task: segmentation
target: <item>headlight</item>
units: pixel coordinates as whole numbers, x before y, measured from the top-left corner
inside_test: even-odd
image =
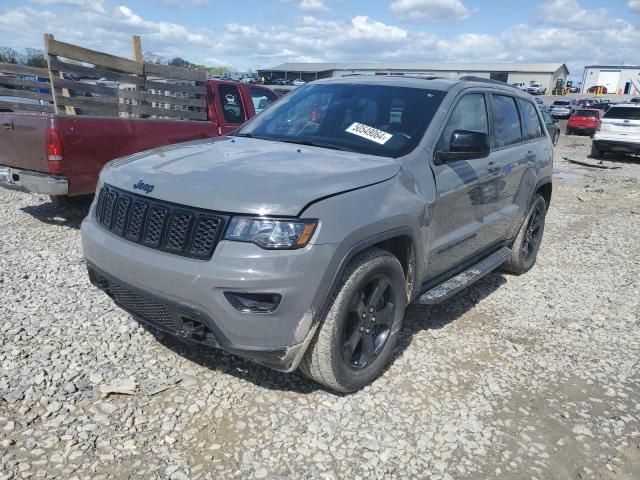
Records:
[[[253,243],[265,249],[293,249],[305,247],[311,238],[317,225],[317,221],[311,220],[259,218],[236,216],[231,219],[224,238],[229,240]]]

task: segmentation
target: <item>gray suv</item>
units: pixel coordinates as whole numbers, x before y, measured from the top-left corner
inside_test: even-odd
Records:
[[[309,377],[335,391],[348,392],[363,388],[381,374],[392,356],[407,304],[415,301],[431,304],[445,300],[499,266],[518,275],[532,268],[540,245],[551,194],[553,146],[540,112],[530,95],[499,82],[470,77],[455,79],[357,76],[313,82],[286,95],[228,137],[162,147],[110,162],[102,171],[92,207],[82,226],[82,241],[91,281],[141,322],[187,340],[219,348],[287,373],[299,368]]]

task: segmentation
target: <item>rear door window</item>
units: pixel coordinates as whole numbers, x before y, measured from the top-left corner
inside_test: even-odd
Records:
[[[522,141],[522,131],[519,114],[516,105],[515,98],[510,96],[493,94],[492,97],[492,104],[494,135],[494,147],[500,148],[519,143]]]
[[[257,114],[264,110],[267,106],[274,102],[278,98],[274,93],[262,88],[256,87],[251,87],[250,91],[255,112]]]
[[[597,111],[591,110],[578,110],[575,114],[575,116],[582,117],[597,117],[599,116]]]
[[[239,90],[236,85],[220,85],[219,88],[220,97],[223,110],[224,119],[229,123],[243,123],[245,120],[245,114]]]
[[[524,134],[525,140],[532,140],[543,136],[543,130],[535,107],[531,102],[519,99],[518,102],[520,106],[524,123]]]

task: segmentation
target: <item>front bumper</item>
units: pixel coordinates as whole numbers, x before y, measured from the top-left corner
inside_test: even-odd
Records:
[[[67,177],[51,175],[43,173],[13,168],[11,167],[0,166],[0,186],[49,195],[68,195],[68,182]]]
[[[309,245],[305,249],[289,251],[264,250],[252,244],[222,241],[217,246],[212,259],[208,261],[196,260],[153,250],[127,241],[110,233],[97,224],[91,213],[82,223],[82,241],[91,281],[111,296],[117,304],[143,322],[181,338],[215,347],[248,358],[277,370],[290,371],[297,367],[314,333],[317,324],[315,316],[324,297],[326,271],[335,251],[334,245]],[[225,291],[257,293],[279,293],[283,298],[273,313],[247,313],[236,310],[224,296]]]
[[[569,129],[575,132],[584,133],[589,135],[593,135],[597,130],[597,127],[595,126],[575,125],[567,124],[567,129]]]
[[[596,134],[593,139],[593,143],[599,150],[609,152],[616,152],[634,154],[640,154],[640,143],[636,143],[614,138],[605,136],[601,134]]]

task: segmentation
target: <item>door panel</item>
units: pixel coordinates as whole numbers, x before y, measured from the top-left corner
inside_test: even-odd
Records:
[[[490,154],[487,158],[453,161],[433,166],[437,191],[437,196],[434,206],[432,228],[432,248],[429,265],[429,277],[431,278],[447,271],[471,257],[490,243],[492,226],[486,220],[487,205],[503,190],[502,171],[492,163],[493,159]],[[469,93],[460,98],[447,122],[437,147],[437,151],[445,152],[449,151],[451,134],[456,130],[468,130],[489,134],[489,121],[486,96],[482,93]]]

